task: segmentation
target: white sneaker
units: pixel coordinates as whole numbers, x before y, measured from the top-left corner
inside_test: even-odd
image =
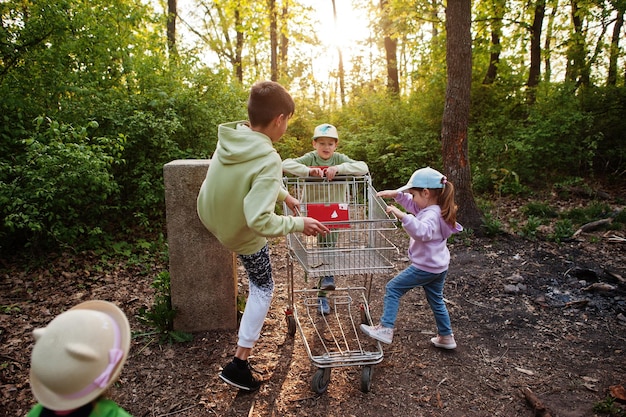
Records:
[[[456,349],[457,345],[454,339],[454,335],[445,336],[437,335],[437,337],[431,338],[431,342],[435,347],[439,348],[453,350],[451,349]]]
[[[394,329],[385,327],[379,324],[375,326],[370,326],[365,324],[361,324],[360,327],[363,332],[367,335],[379,341],[387,344],[391,344],[393,337]]]

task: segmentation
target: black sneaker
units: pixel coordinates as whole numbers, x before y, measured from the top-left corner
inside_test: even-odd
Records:
[[[261,384],[259,381],[252,376],[250,365],[247,362],[245,368],[239,368],[236,363],[232,362],[225,366],[219,376],[222,380],[231,385],[242,390],[250,391],[254,391],[258,390]]]

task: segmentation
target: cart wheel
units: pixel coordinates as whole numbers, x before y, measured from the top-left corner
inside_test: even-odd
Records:
[[[295,319],[293,315],[286,315],[285,320],[286,318],[287,327],[287,331],[288,335],[292,337],[295,335],[296,331],[296,324]]]
[[[365,393],[369,392],[371,388],[371,380],[373,372],[373,367],[371,366],[364,366],[362,370],[361,381],[361,391]]]
[[[327,390],[330,380],[331,368],[319,368],[314,375],[312,381],[311,386],[312,390],[319,394],[323,393]]]

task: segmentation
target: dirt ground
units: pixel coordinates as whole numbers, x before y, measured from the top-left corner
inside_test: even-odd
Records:
[[[230,360],[236,345],[236,331],[214,331],[196,334],[192,342],[160,345],[154,338],[139,335],[133,339],[130,355],[120,378],[108,394],[134,416],[171,416],[190,417],[213,416],[447,416],[522,416],[548,415],[534,412],[529,397],[546,407],[553,417],[582,417],[608,415],[593,412],[594,404],[605,403],[612,386],[626,386],[626,242],[612,241],[610,236],[625,237],[624,231],[592,231],[560,244],[506,234],[493,238],[458,239],[449,245],[452,256],[445,292],[458,347],[455,351],[438,350],[428,343],[435,330],[433,317],[421,289],[411,291],[402,299],[393,344],[383,346],[382,362],[371,366],[332,367],[328,389],[320,395],[311,388],[317,369],[312,363],[301,335],[289,336],[284,311],[288,303],[286,245],[283,238],[270,241],[276,285],[275,296],[260,339],[250,360],[265,382],[257,393],[241,393],[220,381],[218,371]],[[0,337],[1,345],[0,392],[1,416],[24,416],[34,403],[28,384],[29,357],[32,347],[32,329],[46,325],[55,315],[84,300],[98,298],[115,302],[126,312],[136,333],[148,331],[136,318],[140,308],[153,305],[152,279],[168,265],[121,264],[111,269],[97,268],[98,260],[88,253],[78,257],[61,255],[37,268],[25,269],[4,260],[0,266]],[[384,285],[390,276],[374,276],[368,300],[373,320],[380,318]],[[399,249],[395,270],[406,268],[407,237],[400,229],[392,239]],[[369,392],[363,392],[364,372],[371,372]],[[296,285],[303,285],[301,270],[295,267]],[[245,279],[241,279],[241,289],[245,292]],[[626,405],[614,403],[624,411]]]

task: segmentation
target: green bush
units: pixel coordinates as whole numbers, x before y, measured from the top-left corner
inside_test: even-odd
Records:
[[[84,127],[77,128],[48,118],[41,117],[36,120],[35,134],[21,142],[23,152],[15,157],[15,163],[11,165],[6,163],[0,164],[0,235],[2,249],[12,246],[31,245],[42,246],[59,245],[73,245],[80,241],[89,245],[102,231],[104,221],[111,209],[110,202],[120,190],[112,175],[112,169],[118,162],[126,141],[122,135],[112,138],[88,137],[88,130],[96,128],[98,123],[92,122]]]
[[[558,220],[555,224],[554,228],[554,232],[548,235],[546,239],[557,242],[560,242],[571,237],[575,233],[574,227],[572,223],[569,219],[561,219],[563,220]]]
[[[502,222],[497,218],[490,213],[487,212],[484,214],[482,228],[486,236],[496,236],[503,233],[503,229]]]

